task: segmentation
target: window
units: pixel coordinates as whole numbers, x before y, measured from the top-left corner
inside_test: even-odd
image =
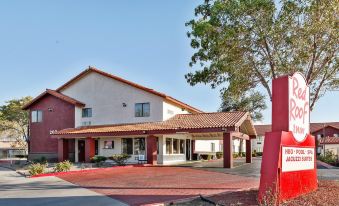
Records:
[[[334,134],[334,137],[339,137],[339,134]]]
[[[150,103],[136,103],[135,106],[135,117],[149,117],[150,115]]]
[[[173,154],[179,154],[179,140],[177,139],[173,139]]]
[[[179,147],[180,151],[180,154],[184,154],[185,141],[184,140],[180,140],[180,149]]]
[[[85,121],[81,123],[83,127],[84,126],[90,126],[91,125],[91,121]]]
[[[114,149],[114,141],[104,141],[104,149]]]
[[[99,153],[99,141],[97,138],[95,141],[95,155],[98,155]]]
[[[85,118],[92,117],[92,108],[83,108],[82,111],[82,117]]]
[[[133,153],[133,139],[131,138],[123,138],[122,141],[122,152],[123,154],[127,154],[132,155]]]
[[[134,141],[134,154],[137,155],[145,155],[145,138],[135,138]]]
[[[262,142],[257,142],[258,145],[262,144],[260,143]]]
[[[32,123],[42,122],[42,120],[43,112],[40,110],[34,110],[33,112],[32,110],[31,117]]]
[[[215,143],[211,143],[211,152],[215,152]]]
[[[172,154],[172,139],[170,138],[166,138],[166,154]]]

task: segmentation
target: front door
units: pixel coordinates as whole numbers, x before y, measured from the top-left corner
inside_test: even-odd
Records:
[[[85,141],[83,140],[78,140],[78,161],[81,162],[85,162]]]
[[[186,139],[186,160],[191,160],[191,143],[190,139]]]

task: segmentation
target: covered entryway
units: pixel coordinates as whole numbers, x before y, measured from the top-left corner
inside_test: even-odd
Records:
[[[197,150],[198,141],[203,140],[215,140],[223,142],[223,165],[226,169],[234,167],[233,160],[233,145],[235,139],[240,139],[246,142],[246,163],[252,163],[251,150],[251,139],[256,137],[256,132],[249,113],[245,112],[219,112],[217,113],[178,114],[168,120],[161,122],[157,122],[133,124],[128,124],[93,126],[89,126],[81,128],[67,129],[55,133],[54,136],[59,139],[59,146],[63,147],[63,143],[71,139],[85,139],[85,162],[89,162],[91,157],[95,156],[95,139],[100,139],[99,144],[106,144],[106,142],[114,144],[115,148],[110,148],[110,153],[103,149],[104,147],[100,145],[98,155],[108,156],[112,154],[127,153],[131,155],[130,163],[137,163],[137,159],[140,156],[138,152],[140,144],[136,144],[137,139],[146,139],[146,159],[148,164],[173,164],[182,163],[191,159]],[[129,144],[122,140],[132,138]],[[60,148],[60,156],[62,156],[63,148]],[[131,150],[124,150],[124,148],[131,148]]]

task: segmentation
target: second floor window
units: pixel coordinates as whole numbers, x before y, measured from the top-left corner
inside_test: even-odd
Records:
[[[35,110],[33,111],[32,111],[31,115],[31,119],[32,123],[42,122],[42,120],[43,112],[40,110]]]
[[[135,117],[149,117],[150,115],[150,103],[136,103],[135,106]]]
[[[82,117],[84,118],[88,117],[92,117],[92,108],[83,108],[82,111]]]

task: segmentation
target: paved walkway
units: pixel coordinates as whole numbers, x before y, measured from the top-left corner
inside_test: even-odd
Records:
[[[0,167],[0,205],[9,206],[73,206],[77,205],[82,206],[125,206],[123,203],[92,191],[79,187],[56,177],[30,178],[25,178],[13,171],[2,167]]]
[[[248,177],[260,178],[260,172],[262,159],[257,157],[253,158],[253,162],[251,164],[243,163],[245,164],[240,164],[238,163],[234,165],[240,165],[236,167],[231,169],[229,169],[223,168],[223,162],[222,160],[207,162],[202,162],[191,164],[190,168],[195,169],[209,171],[218,172],[222,173],[238,175]],[[334,180],[339,180],[339,168],[335,168],[329,169],[326,168],[320,164],[317,164],[317,174],[319,179]],[[240,162],[241,160],[237,159],[239,160],[235,160],[235,162]],[[190,165],[184,165],[186,167]]]
[[[218,173],[181,167],[132,167],[130,168],[114,168],[107,170],[95,171],[91,173],[86,173],[81,175],[73,174],[59,176],[63,179],[83,187],[119,200],[131,205],[149,204],[174,201],[176,200],[194,197],[200,194],[205,195],[210,195],[224,192],[241,190],[251,188],[257,188],[259,183],[258,179],[249,177],[244,177],[235,175]]]

